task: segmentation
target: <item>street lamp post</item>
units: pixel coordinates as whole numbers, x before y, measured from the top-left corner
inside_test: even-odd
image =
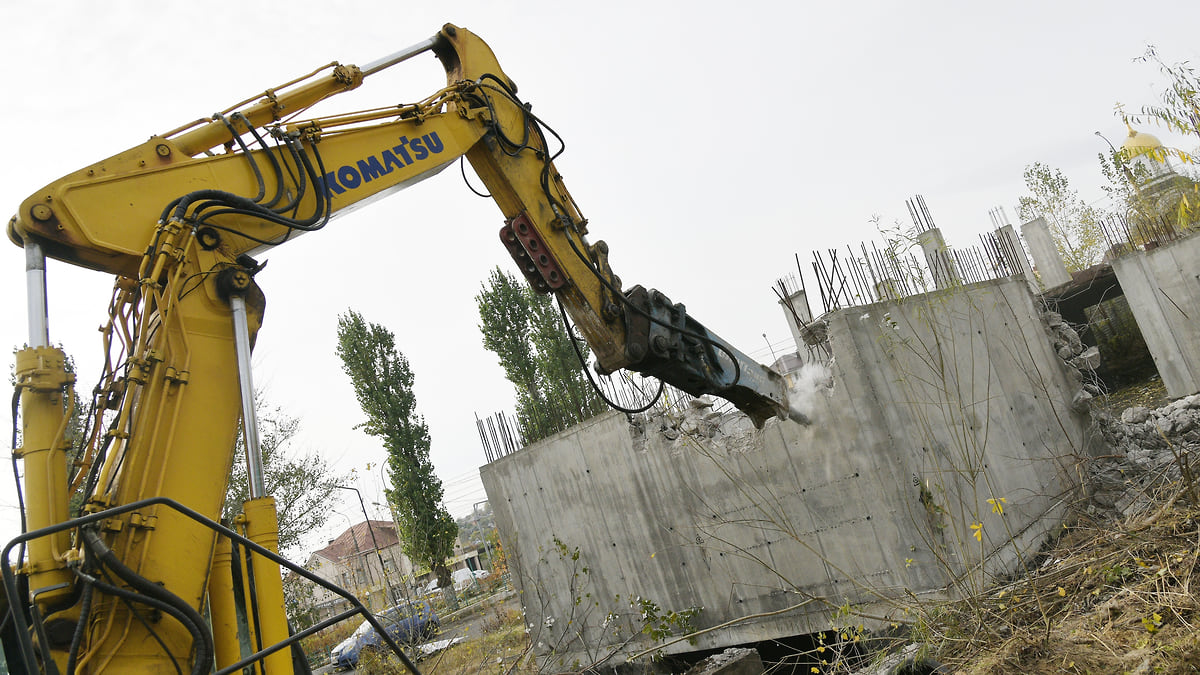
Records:
[[[400,592],[404,595],[404,599],[410,603],[413,601],[412,592],[415,585],[415,577],[413,576],[413,566],[411,561],[402,553],[402,558],[407,561],[404,565],[397,561],[394,551],[390,551],[389,555],[395,568],[400,572]],[[400,532],[394,506],[389,500],[386,505],[388,509],[392,519],[398,541],[400,543]],[[373,501],[373,505],[379,507],[384,505]],[[406,565],[408,571],[405,572]]]
[[[1099,137],[1106,142],[1112,152],[1114,163],[1119,164],[1121,171],[1140,199],[1140,189],[1122,155],[1104,135],[1099,131],[1094,131],[1095,135]]]
[[[486,554],[490,564],[492,561],[492,557],[487,539],[482,530],[479,523],[476,510],[479,504],[487,504],[489,500],[484,500],[473,504],[472,516],[476,529],[484,543]]]
[[[387,479],[385,474],[386,464],[381,463],[379,472],[386,506],[393,523],[398,541],[402,544],[401,537],[402,533],[396,511],[395,505],[390,498]],[[401,588],[407,601],[412,602],[411,592],[415,591],[416,581],[414,565],[410,559],[402,555],[408,567],[408,577],[407,581],[402,567],[396,563],[394,554],[392,554],[393,563],[401,570]],[[376,502],[372,503],[376,506],[384,506]]]
[[[369,570],[368,570],[362,559],[362,552],[358,542],[356,534],[353,528],[352,519],[347,515],[337,511],[333,511],[347,520],[348,524],[348,528],[351,534],[355,550],[355,556],[359,565],[359,569],[363,574],[369,584]],[[358,595],[358,584],[356,579],[354,594]]]
[[[354,491],[358,497],[368,530],[370,534],[380,566],[384,584],[387,594],[391,599],[391,604],[398,604],[400,599],[393,590],[375,534],[361,494],[357,488],[337,485],[336,488]]]

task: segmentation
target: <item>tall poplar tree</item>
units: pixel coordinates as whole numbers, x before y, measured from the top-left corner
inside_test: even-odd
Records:
[[[529,442],[539,440],[569,427],[602,411],[606,405],[594,391],[574,350],[577,345],[586,360],[589,351],[582,339],[573,345],[564,328],[559,311],[549,296],[536,293],[528,285],[497,267],[492,272],[476,297],[484,346],[497,355],[508,380],[515,386],[517,415]]]
[[[393,333],[382,325],[366,322],[360,314],[351,310],[338,319],[338,353],[346,373],[350,377],[359,403],[368,419],[359,426],[367,433],[381,439],[387,452],[387,467],[392,486],[386,496],[394,507],[404,552],[411,559],[427,566],[435,573],[442,588],[452,588],[451,573],[445,561],[453,556],[453,547],[457,534],[457,525],[442,504],[443,488],[429,458],[430,436],[423,416],[417,413],[413,389],[414,377],[406,357],[397,350]]]

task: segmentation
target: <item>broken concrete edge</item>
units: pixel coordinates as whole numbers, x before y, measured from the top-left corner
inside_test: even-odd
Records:
[[[708,657],[686,671],[684,675],[760,675],[765,672],[765,668],[757,649],[734,647]]]

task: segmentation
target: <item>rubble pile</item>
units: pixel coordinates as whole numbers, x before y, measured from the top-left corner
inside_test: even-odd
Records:
[[[1091,468],[1092,500],[1088,510],[1094,515],[1125,517],[1139,513],[1155,502],[1155,494],[1163,490],[1187,489],[1200,470],[1196,461],[1200,454],[1200,393],[1174,401],[1157,409],[1136,406],[1125,409],[1118,418],[1100,411],[1092,412],[1104,439],[1113,449],[1113,455],[1096,460]]]
[[[1072,403],[1072,408],[1079,413],[1087,412],[1091,400],[1102,393],[1102,389],[1096,381],[1094,371],[1101,365],[1101,356],[1097,347],[1085,347],[1078,333],[1071,325],[1064,321],[1061,315],[1052,311],[1044,311],[1041,316],[1049,331],[1053,347],[1060,359],[1071,368],[1081,386]]]

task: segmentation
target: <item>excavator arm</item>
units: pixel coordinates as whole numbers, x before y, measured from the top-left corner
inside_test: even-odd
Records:
[[[23,444],[16,452],[27,462],[28,530],[54,529],[75,516],[78,530],[32,539],[19,575],[27,582],[34,639],[20,636],[22,657],[80,672],[160,672],[188,662],[196,673],[244,659],[247,641],[266,646],[287,638],[277,566],[262,555],[246,563],[204,520],[218,517],[241,416],[249,457],[251,489],[243,520],[230,525],[250,543],[274,551],[274,505],[262,490],[261,466],[256,465],[248,353],[266,304],[255,283],[256,253],[325,227],[331,219],[431,176],[465,156],[505,216],[499,237],[536,291],[555,294],[589,344],[603,373],[626,368],[651,375],[694,395],[715,394],[733,402],[759,425],[776,416],[808,421],[789,408],[784,379],[718,338],[659,291],[625,287],[609,265],[607,244],[588,240],[588,224],[554,166],[555,146],[485,42],[465,29],[447,25],[430,39],[363,67],[334,64],[65,176],[26,199],[7,227],[10,239],[26,248],[33,287],[43,255],[114,274],[117,280],[105,334],[109,352],[105,378],[93,398],[93,435],[66,477],[64,432],[72,381],[61,352],[50,346],[36,308],[42,291],[31,291],[31,346],[19,353],[15,379],[22,398]],[[447,87],[416,103],[332,116],[302,118],[313,105],[360,86],[366,77],[426,51],[434,52],[447,70]],[[253,594],[263,614],[250,630],[220,597]],[[266,657],[273,673],[290,668],[285,652]],[[215,643],[198,624],[207,600]],[[66,503],[72,494],[83,494],[84,507],[68,515]],[[116,578],[132,589],[136,602],[111,589]],[[134,607],[139,601],[160,613],[151,621]],[[15,609],[14,583],[6,576],[6,589]]]
[[[429,177],[465,154],[507,219],[500,236],[533,287],[557,295],[593,350],[603,373],[625,368],[651,374],[694,395],[713,394],[729,399],[761,425],[769,417],[790,415],[783,380],[714,335],[659,292],[624,288],[609,266],[606,243],[587,243],[587,224],[556,170],[545,128],[517,97],[517,86],[503,72],[488,45],[467,30],[448,25],[433,38],[362,69],[335,64],[316,77],[268,93],[262,99],[164,135],[62,178],[25,201],[8,228],[14,242],[38,241],[49,256],[136,279],[159,230],[177,228],[197,236],[199,245],[229,260],[323,226],[328,219]],[[429,49],[443,61],[449,86],[421,103],[294,123],[282,121],[325,99],[360,86],[366,76]]]

